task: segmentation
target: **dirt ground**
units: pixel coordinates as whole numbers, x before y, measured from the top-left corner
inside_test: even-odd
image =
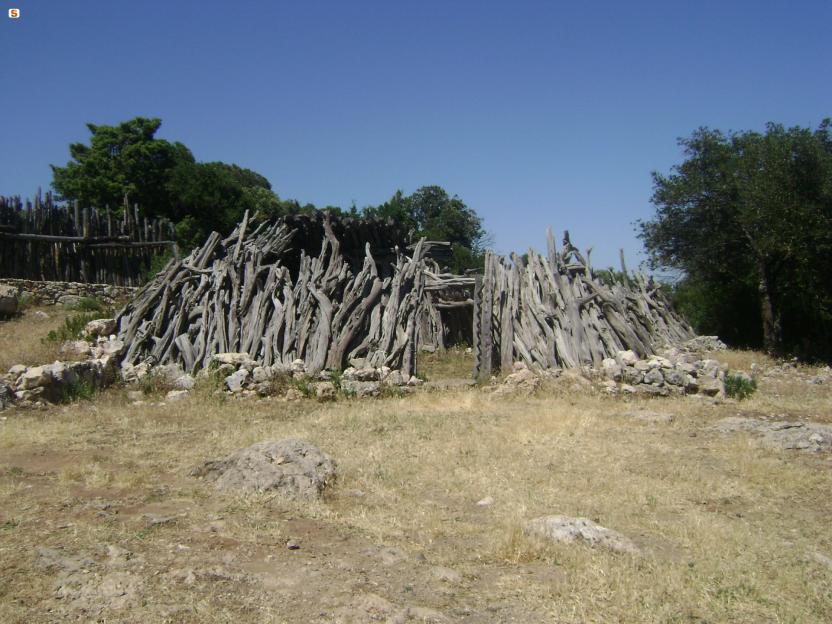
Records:
[[[802,367],[761,379],[758,392],[747,400],[718,402],[691,397],[646,400],[613,397],[567,382],[546,387],[535,395],[495,397],[482,388],[424,391],[411,396],[318,403],[312,400],[234,399],[200,386],[184,401],[166,404],[160,393],[133,405],[125,388],[114,387],[89,400],[37,410],[14,409],[0,414],[0,622],[746,622],[832,622],[832,459],[828,453],[772,450],[751,433],[720,434],[711,428],[721,417],[736,416],[832,423],[832,383],[811,384],[813,369]],[[297,503],[271,495],[240,496],[221,492],[188,474],[195,465],[249,444],[291,436],[307,439],[337,459],[339,479],[321,503]],[[578,545],[550,545],[523,535],[524,521],[547,513],[586,517],[630,537],[643,550],[641,555],[613,553]],[[462,375],[471,365],[464,351],[424,358],[427,377]],[[18,353],[49,330],[25,318],[0,324],[0,337],[19,336]],[[775,365],[761,354],[728,352],[717,355],[737,369]],[[660,414],[663,418],[634,418],[640,408]]]

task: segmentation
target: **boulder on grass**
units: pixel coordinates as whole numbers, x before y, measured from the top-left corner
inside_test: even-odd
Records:
[[[0,317],[7,316],[14,316],[18,311],[18,288],[0,284]]]
[[[111,318],[94,319],[87,323],[84,329],[84,336],[89,337],[107,337],[116,332],[116,320]]]
[[[242,493],[265,492],[277,492],[288,497],[298,499],[318,499],[325,489],[336,480],[336,462],[328,455],[310,443],[300,439],[289,438],[284,440],[262,442],[236,451],[224,458],[206,462],[192,471],[190,475],[214,482],[218,489]]]
[[[524,526],[524,532],[528,535],[535,535],[554,542],[565,543],[583,542],[593,547],[600,547],[614,551],[635,554],[640,552],[639,548],[627,537],[615,531],[599,525],[586,518],[577,518],[559,515],[551,515],[537,518],[530,521]]]

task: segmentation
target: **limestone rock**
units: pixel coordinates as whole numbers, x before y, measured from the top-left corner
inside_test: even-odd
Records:
[[[495,390],[495,395],[511,394],[517,392],[530,394],[537,390],[541,384],[541,378],[529,369],[524,367],[517,370],[506,376],[501,385]]]
[[[181,390],[171,390],[166,394],[165,399],[170,402],[175,402],[183,399],[187,397],[189,393],[188,390],[183,389]]]
[[[27,390],[48,385],[53,381],[51,371],[44,366],[28,367],[18,378],[16,385],[17,390]]]
[[[584,542],[590,546],[604,548],[618,552],[636,554],[640,552],[638,547],[627,537],[615,531],[599,525],[586,518],[577,518],[560,515],[551,515],[537,518],[525,523],[524,532],[528,535],[536,535],[555,542],[566,543]]]
[[[832,425],[791,421],[777,421],[773,422],[750,418],[738,417],[729,417],[719,421],[712,429],[722,433],[744,431],[761,435],[763,444],[771,448],[786,450],[798,450],[808,452],[814,452],[832,450]]]
[[[635,385],[642,383],[644,376],[642,372],[635,369],[635,368],[628,367],[623,369],[622,374],[622,381],[626,383],[626,384]]]
[[[258,364],[246,353],[232,352],[228,352],[226,353],[219,353],[212,356],[212,363],[219,364],[229,364],[234,366],[237,368],[244,368],[250,370],[254,369]]]
[[[107,337],[115,333],[116,327],[116,323],[115,319],[109,318],[98,319],[88,322],[85,327],[83,333],[87,337]]]
[[[24,365],[18,364],[11,367],[8,372],[8,376],[11,380],[16,381],[28,368]]]
[[[113,356],[120,356],[125,350],[125,343],[114,336],[110,336],[107,338],[99,338],[96,343],[95,347],[92,348],[92,353],[94,357]]]
[[[602,361],[602,371],[607,378],[614,381],[621,381],[622,367],[614,358],[607,358]]]
[[[649,371],[645,374],[644,379],[644,383],[647,384],[660,385],[664,383],[664,376],[661,371],[658,367],[651,367]]]
[[[363,367],[365,368],[355,369],[352,375],[352,379],[358,381],[366,382],[367,381],[378,381],[380,378],[379,372],[376,368],[370,367]]]
[[[380,383],[375,381],[342,380],[341,385],[342,390],[347,394],[357,397],[377,396],[380,392]]]
[[[239,393],[244,389],[244,385],[250,375],[249,371],[245,368],[240,368],[239,370],[225,378],[224,382],[227,389],[233,393]]]
[[[638,358],[635,353],[631,350],[624,351],[618,351],[618,359],[622,364],[626,366],[630,366],[635,365],[638,360]]]
[[[67,341],[62,344],[60,348],[60,353],[75,356],[89,356],[92,352],[90,344],[84,340],[76,340],[72,341]]]
[[[687,351],[721,351],[727,349],[727,345],[716,336],[698,336],[690,340],[689,340],[682,345]]]
[[[725,397],[725,389],[724,382],[717,377],[706,376],[698,378],[699,392],[707,396],[716,397]]]
[[[195,379],[190,375],[186,374],[177,378],[173,383],[174,388],[181,390],[188,390],[192,389],[195,385]]]
[[[337,394],[335,386],[331,381],[322,381],[314,384],[315,393],[318,401],[322,402],[335,401]]]
[[[274,376],[273,371],[271,367],[267,367],[257,366],[252,371],[252,379],[254,383],[262,383],[270,381]]]
[[[301,401],[304,397],[300,390],[294,387],[288,388],[284,397],[286,401]]]
[[[156,378],[168,384],[173,384],[185,374],[183,368],[178,364],[167,364],[154,367],[151,372],[154,378]]]
[[[399,370],[394,370],[384,377],[383,384],[387,386],[401,386],[406,385],[407,381]]]
[[[19,291],[16,287],[0,284],[0,317],[5,316],[12,316],[18,313],[18,295]]]
[[[192,471],[191,475],[214,482],[218,489],[240,492],[258,492],[275,491],[292,498],[303,499],[312,499],[320,497],[325,488],[331,485],[336,477],[336,462],[328,455],[304,440],[290,438],[279,441],[262,442],[236,451],[222,459],[208,461]]]
[[[135,383],[143,379],[149,375],[152,368],[150,362],[145,362],[135,365],[126,362],[121,365],[121,377],[125,383]]]

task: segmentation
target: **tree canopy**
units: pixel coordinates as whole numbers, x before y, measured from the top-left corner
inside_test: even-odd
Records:
[[[457,272],[480,266],[487,238],[481,218],[456,195],[450,196],[442,187],[433,185],[420,187],[412,194],[406,197],[399,189],[390,200],[376,207],[368,207],[363,212],[369,216],[391,217],[407,225],[412,230],[414,239],[421,237],[451,242],[453,254],[450,269]]]
[[[717,334],[740,346],[763,346],[771,352],[829,357],[832,353],[832,199],[832,121],[824,120],[816,130],[769,123],[765,132],[730,132],[701,128],[680,141],[686,159],[667,175],[653,173],[655,217],[638,225],[653,266],[680,269],[684,277],[677,287],[678,301],[700,331]]]
[[[192,154],[184,145],[154,138],[162,120],[138,117],[114,126],[87,124],[91,136],[89,145],[74,143],[69,146],[71,159],[65,167],[51,166],[53,173],[53,187],[60,197],[78,201],[85,207],[120,209],[125,195],[145,208],[152,208],[157,214],[168,215],[173,208],[169,185],[171,171],[179,162],[195,162]]]
[[[82,206],[121,210],[125,196],[133,203],[138,203],[146,216],[166,217],[175,223],[179,242],[186,246],[197,245],[212,230],[229,232],[247,210],[269,216],[327,211],[339,215],[391,217],[411,228],[414,238],[423,237],[452,242],[453,257],[450,268],[460,271],[480,265],[486,237],[479,216],[456,195],[451,196],[440,186],[423,186],[407,197],[398,190],[390,200],[379,206],[369,206],[359,210],[354,204],[347,211],[333,205],[319,208],[310,203],[302,204],[295,200],[281,200],[263,175],[234,164],[219,162],[198,162],[184,144],[155,138],[161,124],[161,119],[138,117],[114,126],[87,124],[91,135],[89,144],[75,143],[70,145],[71,160],[63,167],[53,165],[53,187],[61,199],[79,201]]]
[[[71,159],[65,167],[53,166],[53,187],[61,198],[79,201],[81,205],[120,210],[126,195],[131,203],[138,203],[147,216],[170,218],[175,223],[180,241],[187,245],[199,242],[213,229],[227,231],[240,219],[246,209],[280,214],[285,208],[264,176],[234,164],[215,162],[199,163],[183,143],[154,138],[162,120],[138,117],[114,126],[87,124],[91,136],[89,145],[75,143],[70,145]]]

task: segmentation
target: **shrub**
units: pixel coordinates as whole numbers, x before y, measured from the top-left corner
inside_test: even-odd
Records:
[[[67,403],[82,400],[91,400],[96,391],[93,382],[80,380],[66,386],[63,391],[62,402]]]
[[[749,397],[756,391],[757,387],[756,380],[743,374],[734,374],[728,373],[725,378],[725,390],[727,396],[741,400]]]
[[[101,314],[97,313],[85,312],[86,313],[77,314],[65,319],[64,325],[56,330],[50,331],[44,341],[59,344],[68,341],[77,340],[81,338],[85,327],[88,322],[101,318]]]
[[[102,313],[108,310],[108,306],[96,298],[87,297],[83,297],[71,308],[80,312],[97,312]],[[96,318],[101,318],[100,316]]]
[[[18,312],[22,312],[31,307],[37,303],[37,298],[27,292],[26,294],[21,294],[18,298]]]

